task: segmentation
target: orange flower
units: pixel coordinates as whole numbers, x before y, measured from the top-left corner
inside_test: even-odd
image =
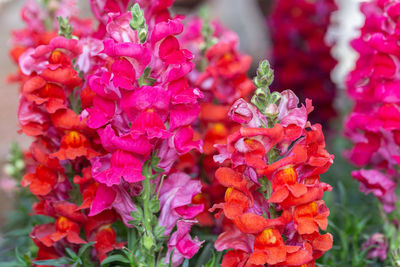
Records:
[[[224,213],[227,218],[231,219],[242,214],[249,208],[250,204],[250,199],[242,192],[232,187],[231,187],[226,190],[225,194]]]
[[[326,230],[328,223],[327,217],[329,216],[329,209],[325,206],[324,201],[316,201],[306,204],[295,207],[293,215],[294,219],[295,227],[299,234],[311,234],[318,231],[318,225],[322,230]]]
[[[52,155],[56,157],[60,160],[64,160],[68,159],[73,160],[80,156],[84,156],[89,159],[99,155],[99,153],[95,151],[91,148],[91,144],[89,140],[82,134],[76,131],[71,131],[64,135],[61,141],[60,150],[53,154]]]
[[[248,191],[246,185],[247,187],[247,182],[245,178],[239,173],[230,168],[226,167],[221,167],[216,171],[215,176],[216,178],[220,184],[226,187],[233,187],[247,193]]]
[[[287,251],[282,238],[278,230],[270,228],[267,228],[260,233],[256,238],[254,244],[254,252],[250,255],[249,262],[253,264],[263,265],[267,263],[272,265],[280,263],[285,261],[286,257]]]
[[[268,201],[271,203],[281,203],[291,195],[295,197],[299,197],[303,195],[307,192],[307,187],[303,184],[298,183],[298,177],[296,172],[293,167],[289,167],[278,171],[275,173],[272,179],[272,183],[273,193]]]
[[[267,227],[268,227],[268,220],[261,216],[253,213],[244,213],[244,214],[234,217],[233,221],[236,226],[241,232],[246,233],[254,233],[252,234],[258,233],[262,231]]]
[[[257,169],[261,169],[265,167],[266,166],[265,159],[266,151],[263,144],[257,140],[253,139],[246,138],[244,141],[244,144],[248,151],[245,154],[245,158],[246,162],[248,165]]]

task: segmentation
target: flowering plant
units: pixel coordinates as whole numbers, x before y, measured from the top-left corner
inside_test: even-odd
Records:
[[[84,20],[77,17],[74,0],[44,1],[42,6],[27,0],[21,15],[29,27],[13,33],[13,47],[10,54],[20,68],[10,79],[20,83],[18,118],[21,131],[33,140],[24,158],[24,175],[20,182],[35,198],[31,214],[45,217],[46,221],[35,224],[29,233],[36,248],[35,256],[20,259],[27,266],[182,266],[187,266],[206,242],[204,233],[213,234],[211,240],[219,256],[223,253],[222,266],[314,266],[316,260],[332,247],[333,237],[328,233],[319,233],[327,230],[329,210],[322,199],[323,193],[333,188],[319,179],[325,173],[333,162],[333,156],[326,151],[321,125],[309,123],[308,115],[313,109],[310,99],[302,106],[293,91],[271,92],[269,88],[273,80],[273,72],[266,60],[261,63],[253,84],[248,75],[251,58],[238,49],[238,35],[205,16],[188,19],[184,25],[182,16],[169,13],[173,0],[145,0],[89,1],[95,19]],[[219,266],[220,262],[213,256],[206,266]]]

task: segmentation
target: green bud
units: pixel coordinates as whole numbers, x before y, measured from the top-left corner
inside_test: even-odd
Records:
[[[145,249],[150,250],[151,250],[154,244],[154,241],[152,236],[146,233],[143,238],[143,244],[145,248]]]
[[[277,105],[273,103],[269,103],[271,104],[266,105],[263,113],[264,114],[268,117],[271,118],[275,118],[279,113],[279,111]]]
[[[138,36],[140,43],[144,43],[146,40],[148,32],[147,27],[146,28],[142,28],[138,30]]]
[[[131,28],[137,31],[138,36],[140,43],[144,43],[146,40],[148,33],[146,22],[143,11],[140,7],[138,3],[134,4],[131,9],[132,18],[129,23]]]
[[[258,87],[267,87],[271,85],[274,79],[274,73],[270,66],[270,64],[268,60],[265,60],[260,63],[258,68],[257,71],[257,76],[254,80],[254,84]]]
[[[57,17],[59,25],[58,35],[63,36],[68,39],[70,39],[74,36],[72,36],[73,29],[70,23],[68,18],[64,18],[60,16]]]

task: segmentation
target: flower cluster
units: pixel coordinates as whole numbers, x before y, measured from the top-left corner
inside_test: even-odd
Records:
[[[43,260],[61,257],[67,248],[78,249],[81,244],[94,241],[96,254],[99,260],[104,259],[107,252],[123,245],[116,242],[114,229],[109,226],[117,219],[117,214],[113,211],[106,211],[93,217],[88,217],[86,212],[97,189],[97,185],[92,178],[90,171],[91,165],[89,160],[101,154],[102,149],[92,141],[98,139],[96,133],[85,125],[73,109],[75,96],[83,82],[74,68],[72,59],[77,58],[82,51],[78,41],[60,36],[52,39],[49,44],[27,49],[20,57],[20,68],[25,78],[22,85],[18,116],[22,132],[35,139],[29,150],[34,163],[34,171],[26,173],[21,182],[22,186],[27,187],[40,200],[33,205],[33,213],[48,216],[54,218],[54,222],[35,226],[31,233],[32,239],[39,248],[36,260]],[[80,193],[82,197],[77,198],[75,193]],[[84,232],[84,239],[79,233]]]
[[[212,226],[211,233],[222,233],[215,244],[216,250],[232,249],[224,257],[222,266],[260,266],[265,264],[283,266],[307,264],[312,267],[313,262],[332,246],[332,237],[329,233],[321,234],[319,229],[326,230],[329,211],[321,199],[324,191],[332,190],[330,186],[320,181],[320,177],[333,162],[333,156],[326,151],[321,126],[308,123],[308,115],[313,109],[310,100],[300,107],[298,97],[290,89],[277,94],[268,90],[274,76],[267,61],[262,63],[253,84],[247,75],[251,58],[238,50],[238,36],[217,22],[211,22],[206,18],[190,18],[184,27],[181,15],[172,16],[169,10],[174,0],[90,0],[94,19],[80,20],[74,0],[43,1],[42,6],[28,0],[21,14],[28,27],[13,33],[11,56],[18,62],[19,73],[12,78],[21,84],[18,116],[21,132],[34,139],[27,153],[22,183],[38,200],[32,207],[32,214],[47,216],[47,223],[35,225],[29,235],[39,250],[32,264],[66,266],[96,266],[100,264],[160,267],[185,265],[200,249],[204,241],[190,235],[193,225]],[[16,164],[11,169],[18,176],[24,169]],[[245,101],[257,87],[251,104]],[[218,210],[216,221],[210,213]]]
[[[34,213],[55,218],[53,223],[35,226],[30,235],[39,249],[36,261],[71,256],[70,252],[80,253],[80,245],[93,241],[95,252],[99,261],[105,260],[107,252],[122,248],[123,244],[116,241],[117,235],[111,225],[120,218],[129,229],[135,226],[142,250],[137,248],[135,259],[147,263],[162,259],[162,264],[180,265],[185,258],[191,258],[199,249],[202,243],[197,238],[192,239],[189,233],[195,217],[204,210],[204,205],[191,202],[193,198],[201,192],[201,182],[183,173],[171,169],[178,157],[194,149],[202,152],[202,140],[194,140],[194,132],[190,125],[197,119],[200,109],[198,99],[204,97],[200,89],[193,89],[185,77],[193,70],[192,53],[181,47],[176,36],[184,30],[179,16],[172,18],[167,9],[173,1],[138,1],[142,9],[131,1],[91,1],[91,5],[99,26],[97,30],[91,29],[83,34],[73,17],[53,11],[42,16],[33,16],[42,12],[38,5],[28,1],[23,12],[23,18],[36,27],[21,32],[26,34],[26,46],[19,52],[17,44],[12,51],[19,63],[21,86],[21,95],[18,116],[22,133],[35,138],[29,150],[34,161],[35,169],[24,176],[22,182],[40,201],[33,206]],[[46,28],[44,24],[53,14],[58,16],[58,36],[52,27]],[[41,42],[32,42],[40,36],[52,32],[48,40]],[[162,252],[164,241],[168,252],[160,259],[156,258],[158,251]],[[59,9],[64,10],[63,4],[73,5],[74,1],[61,1]],[[31,15],[25,16],[28,9]]]
[[[336,115],[333,105],[335,94],[335,86],[330,77],[330,73],[336,64],[336,60],[330,55],[331,46],[326,44],[324,40],[330,21],[330,16],[337,8],[334,0],[311,1],[305,0],[277,0],[268,21],[273,47],[271,54],[272,63],[277,72],[275,83],[276,88],[293,88],[298,96],[302,99],[307,98],[313,99],[313,102],[318,112],[311,114],[311,120],[324,124]]]
[[[214,178],[214,174],[219,165],[213,161],[213,156],[217,153],[214,144],[225,144],[227,136],[239,125],[227,119],[230,106],[236,100],[240,98],[248,98],[255,88],[247,74],[250,67],[251,57],[239,51],[239,44],[238,35],[225,27],[218,21],[210,21],[204,13],[202,17],[191,17],[186,20],[185,30],[180,38],[183,46],[194,53],[196,68],[189,74],[189,81],[192,86],[200,89],[204,95],[200,102],[200,110],[199,119],[192,126],[200,137],[204,141],[203,154],[195,153],[186,154],[181,157],[176,167],[180,169],[185,169],[191,173],[204,178],[203,192],[195,197],[195,201],[204,204],[208,207],[222,200],[224,189]],[[214,226],[213,217],[206,210],[197,218],[201,225]]]
[[[397,41],[399,37],[398,28],[399,19],[398,11],[400,4],[392,1],[372,1],[361,5],[361,10],[366,15],[366,20],[359,37],[352,41],[352,46],[360,55],[352,72],[347,76],[347,88],[349,97],[354,101],[354,106],[346,121],[345,128],[345,134],[353,142],[353,147],[347,154],[350,161],[362,169],[353,171],[352,176],[360,182],[360,190],[366,194],[373,193],[382,203],[385,212],[392,212],[395,208],[396,196],[395,191],[397,180],[399,175],[398,168],[400,161],[400,126],[399,121],[400,99],[398,87],[400,80],[398,73],[399,47]]]
[[[292,91],[286,90],[281,93],[270,93],[268,87],[274,77],[267,61],[260,65],[255,83],[258,88],[251,104],[242,99],[236,100],[229,113],[230,118],[242,126],[228,137],[226,145],[215,145],[220,153],[213,158],[222,165],[215,173],[216,179],[226,188],[224,202],[215,205],[211,210],[218,211],[216,216],[225,216],[224,230],[215,243],[215,248],[219,251],[230,249],[225,255],[222,262],[222,267],[235,266],[264,266],[265,264],[277,266],[314,266],[314,261],[332,246],[332,235],[319,233],[319,229],[327,230],[329,210],[321,199],[324,192],[332,190],[329,185],[320,181],[320,175],[327,171],[333,161],[333,156],[326,151],[321,125],[317,124],[312,125],[307,119],[308,114],[314,109],[308,99],[305,105],[298,106],[299,100]]]

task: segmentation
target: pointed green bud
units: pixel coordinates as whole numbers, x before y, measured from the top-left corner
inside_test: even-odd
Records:
[[[148,33],[148,29],[146,23],[146,22],[143,11],[140,7],[138,3],[134,4],[131,9],[132,18],[130,21],[130,26],[132,29],[137,31],[138,36],[140,43],[144,43],[146,40]]]
[[[69,39],[73,38],[72,34],[73,30],[72,26],[69,22],[69,20],[68,18],[64,18],[60,16],[57,17],[59,26],[58,35],[62,36],[68,39]]]
[[[254,80],[254,84],[258,87],[267,87],[271,85],[274,79],[274,71],[271,69],[270,64],[268,60],[263,60],[259,65],[258,69],[257,70],[257,75],[255,79]]]

